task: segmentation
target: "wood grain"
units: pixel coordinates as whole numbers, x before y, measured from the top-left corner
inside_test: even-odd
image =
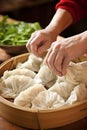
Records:
[[[79,121],[65,126],[57,128],[51,129],[47,129],[50,130],[87,130],[87,118],[85,118]],[[9,122],[1,117],[0,118],[0,130],[31,130],[33,129],[28,129],[17,126]]]

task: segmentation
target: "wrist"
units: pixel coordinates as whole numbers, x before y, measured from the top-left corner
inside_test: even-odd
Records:
[[[56,40],[58,35],[59,35],[58,29],[54,26],[48,25],[45,29],[50,35],[51,39],[52,37],[54,42]]]

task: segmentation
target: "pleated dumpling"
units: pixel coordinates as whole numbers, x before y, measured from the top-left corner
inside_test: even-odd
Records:
[[[52,92],[47,90],[40,92],[32,102],[32,107],[30,108],[35,109],[50,109],[57,108],[64,105],[65,103],[64,99],[57,94],[56,92]]]
[[[67,69],[67,73],[71,76],[66,75],[67,80],[70,76],[70,78],[69,80],[73,79],[72,80],[72,82],[75,82],[82,83],[82,82],[87,84],[87,61],[85,61],[83,62],[76,63],[70,62],[70,63]],[[67,78],[67,76],[68,76],[68,77]]]
[[[29,109],[32,105],[32,103],[31,103],[34,98],[41,92],[46,90],[42,84],[36,84],[30,87],[24,91],[23,91],[15,98],[14,103],[15,105],[19,105],[25,107],[29,107]]]
[[[7,70],[3,73],[3,77],[1,78],[5,79],[13,75],[22,75],[27,76],[33,78],[35,77],[36,73],[28,69],[24,68],[22,69],[19,68],[11,70]]]
[[[66,100],[70,95],[74,87],[74,85],[68,82],[59,82],[61,83],[56,82],[52,87],[47,90],[54,92],[55,92],[60,95],[60,96]]]
[[[72,91],[70,96],[66,102],[70,104],[72,104],[76,102],[81,101],[87,99],[87,88],[85,84],[83,83],[82,83],[78,85],[72,90],[74,91]]]
[[[2,78],[0,81],[0,92],[2,97],[7,98],[16,98],[14,97],[18,96],[19,93],[29,87],[33,85],[34,84],[34,80],[30,77],[22,75],[13,75],[3,80]]]
[[[56,75],[54,74],[53,73],[46,64],[43,64],[40,68],[40,69],[34,79],[36,83],[40,83],[44,85],[45,86],[50,82],[54,80],[55,82],[56,80]]]
[[[66,75],[62,77],[57,77],[56,83],[48,90],[57,92],[61,97],[62,97],[67,100],[67,97],[68,99],[75,86],[79,85],[81,83],[85,83],[86,85],[87,81],[87,75],[86,77],[87,73],[86,70],[87,72],[87,61],[84,62],[76,63],[70,62],[69,66],[68,66]]]
[[[21,63],[19,62],[16,66],[16,68],[26,68],[31,70],[35,72],[39,72],[38,71],[40,68],[41,62],[42,64],[43,59],[35,56],[34,54],[30,54],[27,61],[23,63]]]

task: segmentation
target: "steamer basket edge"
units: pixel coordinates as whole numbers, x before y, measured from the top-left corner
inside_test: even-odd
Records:
[[[82,103],[77,103],[74,105],[66,107],[61,107],[60,109],[56,110],[47,110],[37,111],[33,111],[25,109],[22,109],[20,106],[19,108],[12,103],[8,101],[7,101],[1,97],[0,98],[0,115],[5,118],[9,121],[18,125],[21,126],[28,128],[37,129],[42,129],[53,128],[63,126],[79,120],[84,118],[87,117],[87,100],[85,101],[80,102]],[[25,53],[15,57],[11,58],[0,65],[0,76],[2,76],[3,72],[7,69],[13,69],[17,63],[19,61],[23,62],[26,61],[29,55],[29,53]],[[14,114],[17,113],[19,114]],[[67,114],[68,112],[68,116]],[[14,116],[14,120],[13,118]],[[29,123],[30,121],[30,125]],[[10,115],[12,116],[9,116]],[[75,116],[76,115],[78,116]]]

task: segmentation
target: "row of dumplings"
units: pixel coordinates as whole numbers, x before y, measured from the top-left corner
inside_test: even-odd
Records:
[[[24,63],[18,62],[15,69],[11,70],[6,70],[3,74],[3,75],[0,79],[0,95],[5,98],[9,100],[9,99],[13,99],[13,103],[16,105],[33,109],[49,109],[58,108],[61,106],[73,104],[73,103],[81,101],[85,99],[87,99],[87,61],[77,63],[71,62],[70,63],[67,69],[67,73],[65,76],[61,77],[58,76],[53,73],[44,62],[44,60],[43,58],[39,58],[32,54],[30,54],[28,58]]]

